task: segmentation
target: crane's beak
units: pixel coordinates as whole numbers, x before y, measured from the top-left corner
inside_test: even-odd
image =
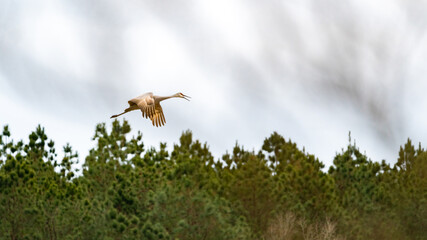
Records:
[[[181,98],[187,99],[185,100],[190,101],[190,98],[192,97],[182,94],[184,96]]]

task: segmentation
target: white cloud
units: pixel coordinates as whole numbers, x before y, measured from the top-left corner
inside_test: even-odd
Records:
[[[18,42],[10,44],[16,44],[33,59],[44,67],[68,75],[75,76],[76,80],[82,79],[89,80],[93,75],[93,63],[86,44],[86,36],[85,25],[68,13],[58,1],[46,1],[43,3],[34,3],[26,2],[31,6],[22,7],[22,11],[19,26],[19,31]]]
[[[425,33],[418,30],[419,26],[397,2],[350,1],[345,3],[331,0],[326,3],[311,1],[262,2],[228,1],[196,2],[189,4],[164,5],[158,2],[136,1],[124,5],[109,1],[93,4],[81,2],[64,6],[59,2],[50,0],[39,3],[28,1],[15,8],[15,20],[8,22],[0,16],[11,35],[2,39],[0,47],[16,47],[10,54],[25,54],[33,64],[20,65],[18,56],[13,60],[27,76],[33,76],[33,66],[40,66],[33,81],[52,77],[52,72],[70,79],[88,80],[91,84],[61,84],[54,86],[69,94],[62,103],[71,114],[60,116],[57,109],[32,105],[35,99],[26,99],[22,90],[25,80],[12,78],[24,75],[14,74],[13,66],[0,66],[0,71],[4,76],[0,81],[0,106],[7,115],[2,114],[0,120],[15,129],[19,138],[24,137],[40,123],[47,128],[48,135],[62,144],[68,141],[84,155],[97,122],[109,121],[110,110],[118,106],[117,113],[125,107],[128,99],[148,91],[162,96],[180,91],[193,97],[192,101],[169,100],[162,103],[168,125],[162,128],[152,128],[151,123],[135,112],[125,115],[134,129],[143,131],[145,144],[157,146],[159,141],[177,142],[182,130],[192,129],[195,137],[208,142],[217,158],[227,149],[231,150],[236,140],[248,149],[259,149],[264,138],[275,131],[294,141],[329,165],[335,153],[347,144],[347,133],[351,131],[359,146],[374,160],[385,158],[394,162],[398,146],[385,146],[376,134],[382,122],[376,122],[364,112],[362,99],[352,103],[345,97],[353,92],[341,94],[321,90],[321,78],[333,77],[338,79],[351,77],[363,93],[372,97],[370,103],[377,103],[383,95],[375,93],[386,93],[385,114],[390,114],[394,102],[402,103],[403,112],[395,112],[406,121],[400,138],[404,135],[424,142],[426,115],[422,110],[426,103],[422,78],[425,74],[427,52],[423,44]],[[407,80],[399,97],[388,89],[399,89],[397,75]],[[52,81],[46,81],[40,89],[49,88]],[[384,62],[378,62],[376,56],[386,56]],[[372,42],[383,48],[369,48]],[[8,61],[8,56],[3,56],[0,60]],[[14,80],[20,80],[20,84],[12,84]],[[39,106],[46,102],[38,101]]]

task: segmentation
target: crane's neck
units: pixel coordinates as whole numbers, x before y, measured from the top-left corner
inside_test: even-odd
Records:
[[[155,98],[157,102],[159,102],[170,98],[177,97],[175,94],[174,95],[168,96],[156,96],[156,98]]]

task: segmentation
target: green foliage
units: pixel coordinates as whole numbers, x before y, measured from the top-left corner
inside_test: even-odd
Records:
[[[262,149],[267,156],[270,168],[274,174],[273,178],[275,183],[274,190],[274,195],[279,203],[277,211],[279,212],[285,209],[308,219],[323,219],[334,209],[336,201],[336,194],[333,179],[321,170],[325,166],[312,155],[298,149],[296,144],[291,141],[287,141],[277,133],[273,133],[269,138],[265,139]]]
[[[226,154],[222,158],[226,164],[216,170],[220,173],[221,184],[224,189],[224,196],[231,200],[234,204],[244,215],[248,221],[256,237],[264,231],[275,205],[275,200],[272,193],[273,181],[271,171],[266,164],[266,160],[250,152],[246,151],[241,147],[236,144],[232,155]]]
[[[373,162],[360,152],[356,146],[349,143],[346,150],[336,156],[334,160],[334,165],[330,167],[329,174],[334,180],[338,197],[337,201],[340,208],[337,216],[343,219],[340,226],[343,231],[347,232],[352,236],[357,236],[356,239],[363,239],[372,238],[372,231],[370,218],[381,209],[379,203],[382,203],[381,184],[381,175],[384,170],[378,162]],[[357,226],[353,223],[357,221]]]
[[[36,130],[30,134],[28,143],[8,141],[10,133],[6,125],[1,136],[1,158],[3,163],[0,169],[0,216],[2,216],[0,224],[0,238],[21,239],[25,237],[48,239],[57,238],[67,231],[64,227],[60,229],[55,227],[67,223],[72,210],[72,203],[80,198],[82,194],[80,186],[71,182],[71,178],[74,173],[72,166],[76,161],[77,156],[68,145],[65,150],[64,157],[59,164],[55,161],[57,157],[52,139],[49,141],[42,127],[38,126]]]
[[[296,144],[275,132],[265,139],[259,152],[245,150],[243,146],[236,144],[231,153],[225,153],[221,160],[215,160],[206,144],[194,139],[191,131],[185,131],[169,153],[166,144],[160,143],[159,148],[144,149],[141,132],[130,138],[131,127],[125,120],[121,123],[115,120],[109,130],[105,124],[97,124],[93,139],[96,144],[80,167],[77,154],[68,143],[59,157],[53,141],[49,139],[40,125],[31,133],[27,141],[13,141],[8,126],[4,126],[0,136],[0,239],[290,239],[427,239],[427,153],[420,145],[417,150],[409,140],[400,150],[396,164],[392,166],[384,162],[373,162],[351,143],[342,152],[337,154],[328,172],[321,171],[324,165],[313,155],[298,148]]]

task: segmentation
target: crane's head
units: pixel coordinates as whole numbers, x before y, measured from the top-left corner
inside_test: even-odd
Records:
[[[190,101],[189,97],[190,98],[192,98],[188,96],[183,94],[183,93],[180,92],[176,94],[176,96],[187,100]]]

